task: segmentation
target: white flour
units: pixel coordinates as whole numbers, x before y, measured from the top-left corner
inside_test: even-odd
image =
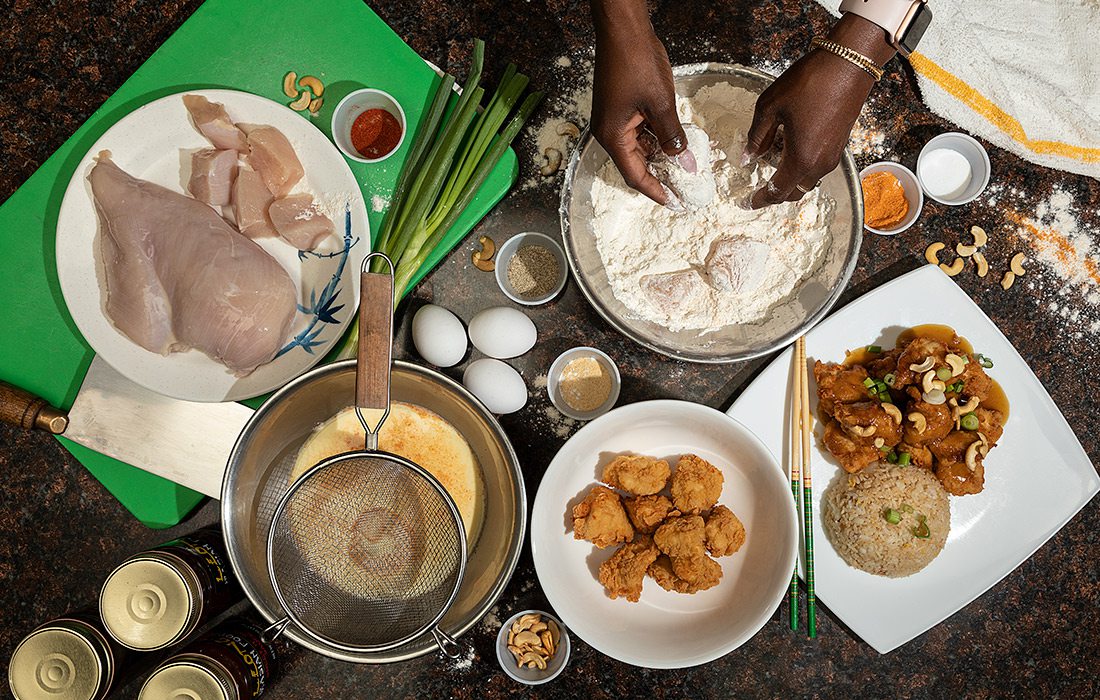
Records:
[[[593,183],[591,194],[595,215],[592,228],[614,295],[637,317],[676,331],[690,329],[705,333],[732,324],[757,323],[772,307],[793,295],[799,283],[818,266],[829,244],[828,227],[834,216],[835,203],[817,188],[797,203],[786,203],[751,212],[737,204],[771,176],[773,168],[764,164],[742,168],[732,161],[739,158],[752,117],[757,95],[725,83],[701,88],[693,98],[677,98],[681,122],[693,122],[709,134],[714,144],[713,163],[718,198],[696,211],[673,212],[627,187],[614,165],[609,160]]]

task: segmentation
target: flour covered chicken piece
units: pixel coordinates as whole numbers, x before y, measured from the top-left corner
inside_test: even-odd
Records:
[[[182,100],[195,126],[218,150],[233,150],[243,153],[247,153],[248,145],[244,134],[230,118],[223,105],[211,102],[206,98],[200,95],[184,95]]]
[[[311,194],[297,194],[277,199],[271,203],[267,213],[275,229],[282,238],[295,247],[303,251],[313,250],[326,238],[334,232],[333,222],[317,207]]]
[[[246,134],[249,151],[247,162],[262,178],[270,192],[276,197],[282,197],[288,194],[304,175],[304,170],[291,144],[284,134],[274,127],[262,125],[240,125]]]
[[[586,496],[582,502],[573,507],[572,511],[574,538],[587,540],[601,548],[631,541],[634,536],[634,530],[623,508],[619,495],[610,489],[603,486],[595,486]]]
[[[208,205],[153,183],[130,176],[113,163],[108,154],[101,154],[88,177],[100,223],[100,244],[107,285],[106,313],[114,325],[126,336],[149,351],[165,355],[190,348],[200,350],[241,376],[274,358],[288,336],[297,306],[297,292],[287,272],[263,249],[231,227]]]
[[[711,285],[720,291],[735,294],[748,294],[759,288],[764,279],[764,273],[771,248],[765,243],[739,236],[716,239],[712,244],[705,260],[705,270]]]

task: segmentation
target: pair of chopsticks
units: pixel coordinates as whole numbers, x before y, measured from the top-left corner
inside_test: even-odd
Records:
[[[812,479],[810,460],[810,439],[812,428],[809,409],[808,386],[808,375],[804,337],[798,337],[792,352],[794,365],[791,410],[791,430],[790,473],[792,494],[798,511],[801,491],[801,503],[807,590],[807,625],[809,638],[816,638],[816,605],[813,550]],[[799,626],[798,603],[798,564],[796,560],[789,590],[790,628],[796,631]]]

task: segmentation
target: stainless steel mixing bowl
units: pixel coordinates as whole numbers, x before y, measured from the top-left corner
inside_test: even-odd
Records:
[[[821,189],[836,201],[836,215],[829,229],[831,242],[823,260],[788,301],[773,308],[763,322],[728,326],[701,336],[697,330],[672,331],[660,325],[638,319],[613,295],[592,230],[593,212],[590,196],[593,179],[610,157],[587,131],[582,137],[567,170],[561,197],[560,215],[566,253],[572,272],[587,300],[616,329],[639,344],[673,358],[702,363],[727,363],[761,356],[790,343],[823,318],[846,287],[856,264],[862,236],[863,204],[857,168],[850,153],[846,150],[839,167],[822,180]],[[702,87],[724,82],[760,93],[775,79],[759,70],[733,65],[708,63],[675,67],[674,72],[677,95],[693,95]]]
[[[248,598],[268,620],[273,622],[284,617],[269,580],[266,559],[267,538],[276,505],[287,489],[287,480],[299,449],[314,428],[354,403],[355,359],[317,368],[280,389],[261,406],[245,427],[232,452],[223,484],[221,507],[223,529],[232,565]],[[519,462],[499,423],[465,388],[440,373],[399,360],[392,365],[391,399],[425,407],[449,421],[468,442],[481,468],[485,496],[483,525],[476,540],[471,544],[465,574],[458,596],[438,626],[454,638],[468,630],[492,607],[512,575],[521,551],[527,522],[526,496]],[[415,658],[439,648],[430,633],[390,651],[350,653],[320,643],[290,625],[285,635],[305,647],[332,658],[361,663],[385,663]]]

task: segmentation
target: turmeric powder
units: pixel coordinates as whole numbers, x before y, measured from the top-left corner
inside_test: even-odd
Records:
[[[863,177],[861,181],[863,193],[865,213],[865,225],[871,228],[881,230],[890,230],[898,227],[905,219],[909,211],[909,206],[903,186],[897,177],[887,171],[878,171]]]

